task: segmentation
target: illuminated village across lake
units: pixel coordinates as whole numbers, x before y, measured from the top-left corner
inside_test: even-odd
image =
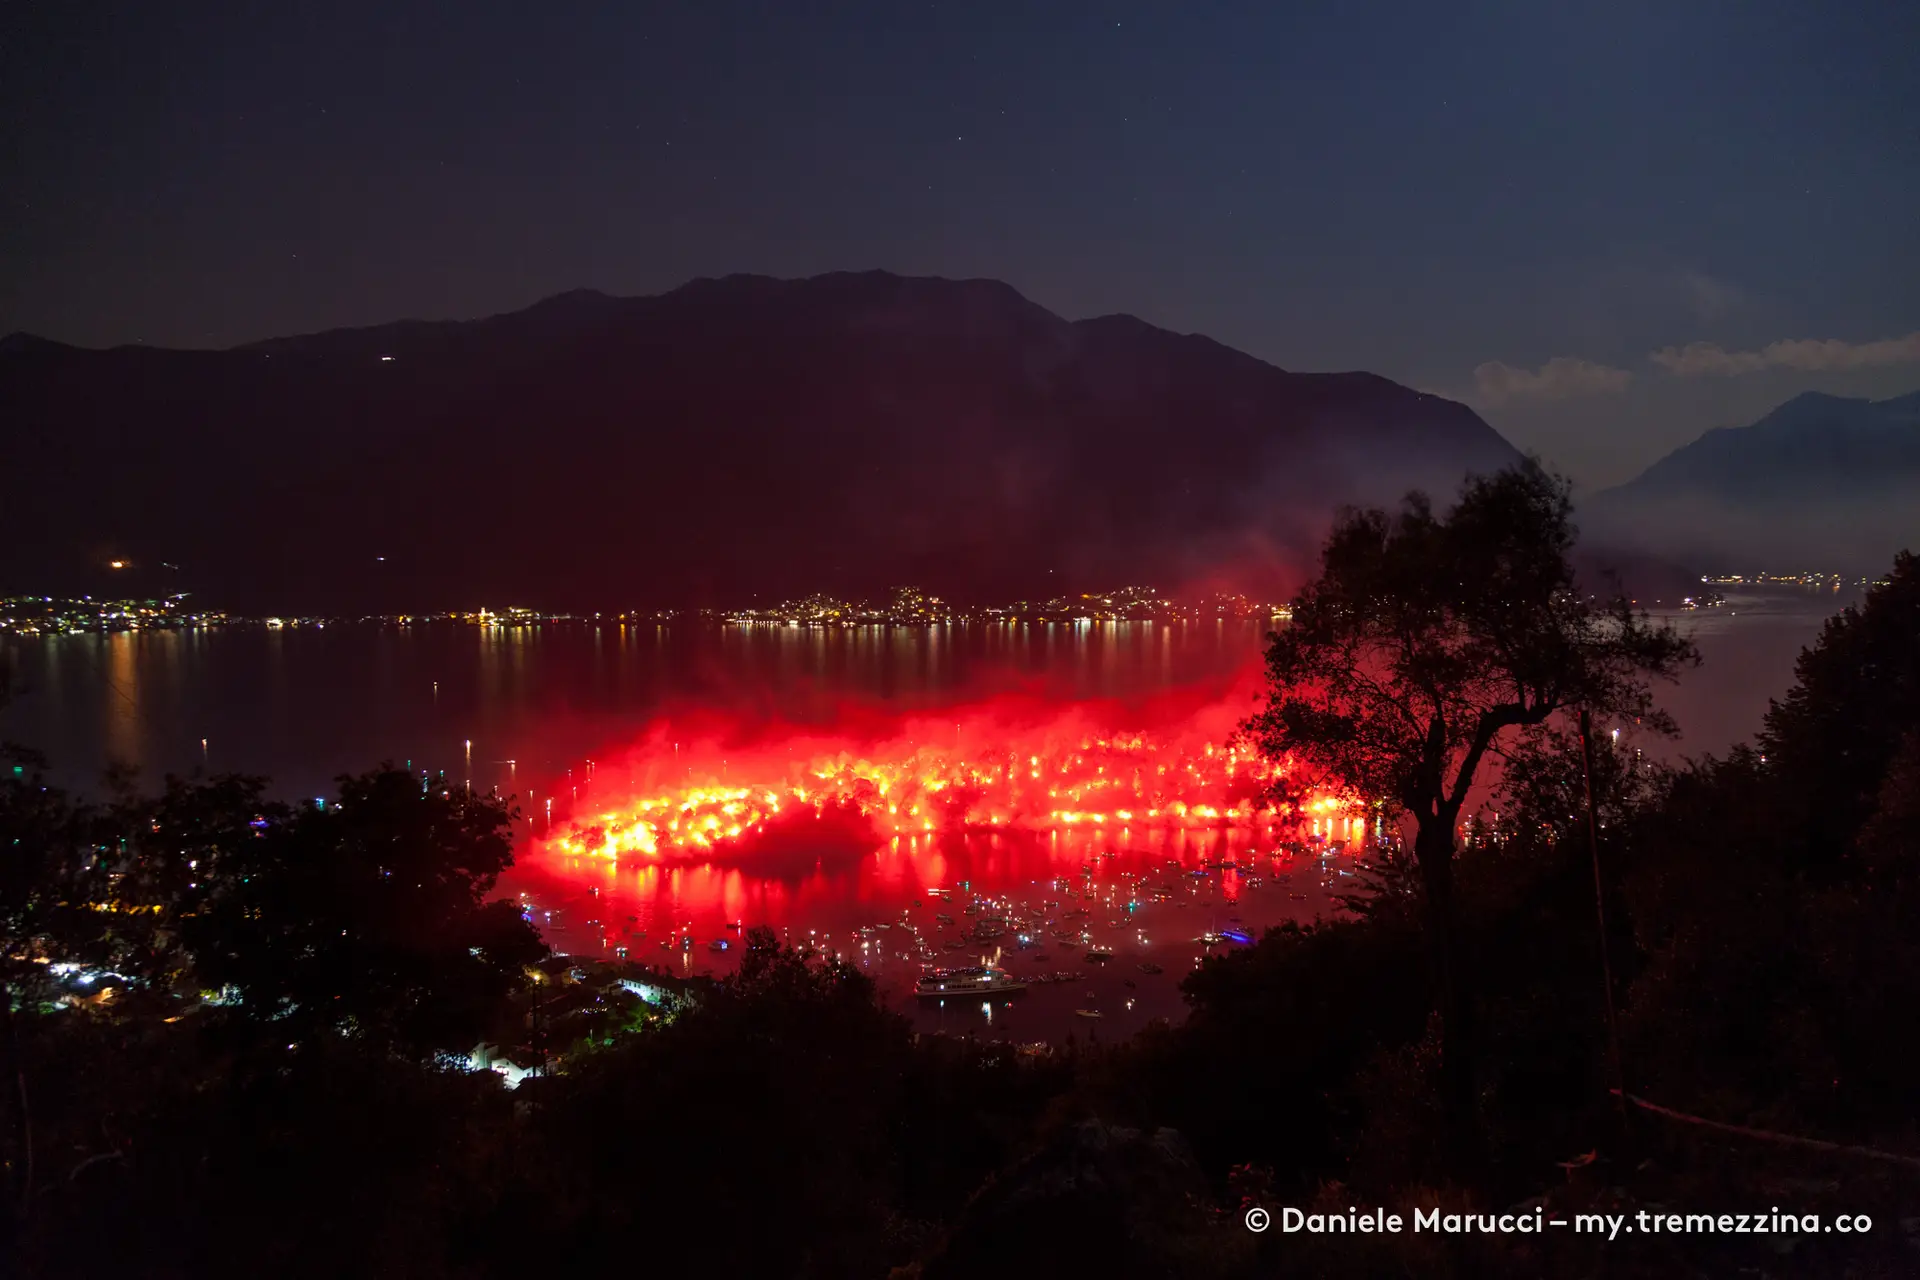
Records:
[[[220,627],[422,626],[437,624],[513,627],[560,623],[613,625],[692,623],[719,625],[834,627],[1117,621],[1174,623],[1220,620],[1287,620],[1289,606],[1227,592],[1188,596],[1162,593],[1152,586],[1125,586],[1101,592],[987,604],[955,604],[911,585],[895,589],[884,600],[854,600],[816,592],[801,598],[732,608],[634,608],[589,612],[572,612],[517,606],[391,614],[252,616],[204,607],[184,592],[142,599],[19,595],[0,598],[0,636]],[[1704,587],[1838,589],[1871,586],[1875,580],[1828,572],[1701,574]],[[1678,600],[1680,609],[1707,608],[1725,602],[1720,591],[1709,589]]]

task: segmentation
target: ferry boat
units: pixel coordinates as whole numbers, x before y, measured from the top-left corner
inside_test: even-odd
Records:
[[[937,998],[1003,994],[1024,990],[1029,983],[989,964],[964,968],[936,971],[921,978],[916,984],[916,995],[925,998]]]

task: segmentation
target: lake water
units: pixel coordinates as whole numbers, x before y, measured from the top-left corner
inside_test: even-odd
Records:
[[[923,1027],[1022,1039],[1124,1035],[1183,1006],[1174,987],[1202,952],[1202,933],[1249,930],[1329,912],[1350,879],[1347,820],[1313,849],[1289,845],[1289,836],[1250,825],[1144,816],[1177,792],[1185,803],[1231,806],[1219,757],[1203,754],[1250,705],[1261,628],[1255,624],[1062,624],[829,630],[567,625],[504,629],[343,627],[128,633],[3,640],[21,692],[0,715],[0,737],[35,745],[66,784],[83,789],[112,761],[132,765],[151,786],[167,773],[242,770],[270,775],[282,796],[325,796],[331,777],[385,760],[515,796],[522,808],[523,849],[506,882],[558,949],[723,972],[738,957],[739,925],[768,924],[862,963]],[[1009,801],[1006,829],[939,828],[899,815],[885,832],[795,860],[792,848],[668,858],[579,856],[554,840],[576,823],[632,813],[642,796],[683,792],[697,781],[757,793],[830,760],[940,769],[982,758],[1031,794]],[[1751,736],[1801,648],[1849,596],[1795,591],[1737,592],[1723,608],[1680,615],[1706,664],[1665,696],[1684,737],[1663,754],[1712,752]],[[910,984],[929,964],[967,964],[994,947],[1014,974],[1070,978],[1032,986],[1025,994],[945,1005],[913,1000]],[[1025,822],[1011,810],[1063,788],[1099,813]],[[1004,936],[971,941],[982,917],[1007,917]],[[1112,949],[1112,961],[1088,964],[1088,944]],[[1152,777],[1153,760],[1175,760],[1172,779]]]

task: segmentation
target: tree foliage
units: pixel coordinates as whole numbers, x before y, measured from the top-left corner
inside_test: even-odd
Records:
[[[201,985],[229,994],[234,1017],[291,1043],[332,1031],[412,1054],[464,1052],[495,1031],[508,997],[526,983],[525,967],[546,953],[544,945],[513,904],[486,898],[511,858],[511,810],[504,802],[385,766],[365,775],[341,777],[334,802],[264,807],[249,838],[233,840],[231,823],[215,824],[223,843],[208,843],[203,813],[172,792],[161,806],[162,834],[172,834],[171,857],[207,856],[219,869],[190,899],[180,925]],[[203,790],[199,806],[219,808],[232,795]]]
[[[1266,656],[1267,703],[1243,728],[1263,753],[1294,765],[1280,785],[1287,799],[1307,787],[1331,787],[1411,816],[1443,1019],[1443,1063],[1458,1147],[1472,1143],[1472,1000],[1460,973],[1453,867],[1457,825],[1488,756],[1502,751],[1513,730],[1537,729],[1570,708],[1663,730],[1669,723],[1653,706],[1650,680],[1671,677],[1698,657],[1689,643],[1620,600],[1598,601],[1578,589],[1569,555],[1575,539],[1568,485],[1530,462],[1466,484],[1456,505],[1442,517],[1416,492],[1395,516],[1379,509],[1344,512],[1323,549],[1321,572],[1293,602],[1291,622],[1271,636]]]
[[[1771,771],[1792,784],[1787,793],[1806,799],[1791,816],[1808,864],[1829,867],[1847,857],[1858,833],[1877,807],[1879,787],[1907,735],[1920,720],[1920,603],[1920,557],[1902,551],[1886,581],[1871,588],[1860,605],[1848,607],[1827,622],[1817,643],[1802,652],[1796,665],[1796,683],[1785,696],[1771,703],[1758,744]]]
[[[1272,635],[1266,657],[1269,691],[1265,708],[1246,727],[1263,751],[1307,767],[1302,781],[1332,783],[1368,800],[1386,800],[1428,827],[1449,831],[1465,805],[1481,764],[1507,730],[1542,725],[1557,712],[1576,707],[1662,729],[1668,722],[1653,706],[1649,678],[1672,676],[1697,657],[1689,643],[1620,599],[1601,603],[1577,589],[1569,556],[1575,537],[1567,484],[1531,463],[1467,483],[1454,509],[1438,517],[1424,494],[1411,494],[1397,516],[1378,509],[1345,512],[1324,547],[1321,574],[1294,600],[1291,623]]]

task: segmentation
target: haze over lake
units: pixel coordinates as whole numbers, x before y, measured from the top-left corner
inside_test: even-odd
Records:
[[[387,630],[349,625],[269,631],[247,628],[6,638],[19,695],[0,715],[0,735],[44,751],[63,785],[88,789],[111,763],[132,765],[144,783],[205,768],[266,774],[286,797],[323,794],[333,776],[387,759],[523,793],[567,766],[636,735],[663,709],[689,706],[826,725],[849,694],[884,700],[906,711],[1035,685],[1057,698],[1128,698],[1176,687],[1212,685],[1223,691],[1258,659],[1263,628],[1256,623],[1118,624],[847,629],[555,625],[510,630],[448,625]],[[1659,694],[1681,723],[1680,752],[1719,752],[1756,731],[1768,701],[1791,683],[1793,662],[1830,614],[1859,598],[1856,590],[1740,589],[1721,608],[1670,615],[1700,643],[1704,666]]]
[[[828,628],[597,625],[249,628],[72,635],[9,640],[20,694],[0,719],[0,735],[44,750],[61,782],[87,790],[113,761],[133,766],[143,786],[195,770],[265,772],[285,798],[327,796],[332,776],[386,760],[520,798],[524,849],[503,884],[562,951],[645,960],[680,972],[723,971],[738,957],[739,925],[766,924],[861,960],[897,1003],[927,963],[968,964],[979,951],[966,905],[978,898],[1017,918],[1051,918],[1055,929],[996,941],[1021,977],[1074,974],[1015,1000],[913,1008],[922,1025],[1031,1040],[1091,1025],[1112,1036],[1182,1011],[1175,982],[1202,951],[1197,936],[1331,913],[1350,863],[1337,840],[1322,857],[1283,853],[1259,832],[1061,832],[1047,839],[981,833],[884,845],[852,861],[780,870],[732,865],[661,867],[557,857],[540,843],[550,800],[564,823],[623,790],[607,765],[659,720],[694,713],[744,726],[777,722],[808,732],[835,733],[852,707],[909,716],[1015,695],[1064,708],[1097,701],[1119,715],[1173,689],[1224,705],[1247,694],[1265,626],[1228,623]],[[1768,701],[1789,687],[1795,655],[1852,593],[1738,590],[1723,607],[1672,615],[1698,641],[1706,662],[1662,698],[1683,725],[1681,740],[1649,746],[1665,756],[1722,751],[1756,731]],[[1079,952],[1089,944],[1112,948],[1112,965],[1085,965]],[[1056,928],[1067,909],[1089,913],[1071,932]],[[1076,1022],[1075,1008],[1099,1010],[1098,1023]]]

